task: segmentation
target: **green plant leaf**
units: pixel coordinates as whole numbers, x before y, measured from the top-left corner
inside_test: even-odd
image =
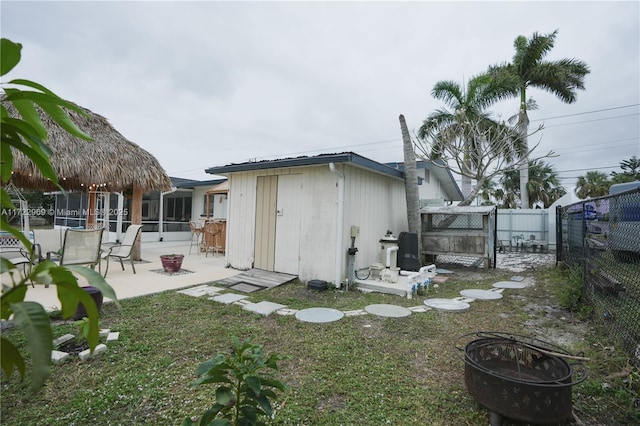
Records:
[[[10,304],[16,303],[23,302],[27,291],[27,286],[23,284],[12,287],[7,286],[3,289],[1,298],[1,307],[2,311],[0,317],[5,320],[9,319],[10,316],[13,312]],[[2,262],[8,261],[1,257]]]
[[[285,391],[287,387],[286,386],[285,384],[280,381],[268,378],[262,378],[262,385],[265,386],[273,387],[281,391]]]
[[[0,41],[0,76],[4,76],[14,68],[19,62],[21,58],[21,51],[22,45],[18,43],[15,43],[3,37]]]
[[[256,400],[262,410],[267,416],[271,416],[273,412],[272,406],[269,399],[264,395],[262,396],[259,396]]]
[[[65,267],[71,271],[83,276],[87,281],[89,285],[99,289],[103,296],[108,298],[115,302],[117,306],[120,306],[115,292],[111,286],[106,282],[103,276],[92,269],[87,267],[74,265],[70,265]]]
[[[34,134],[41,139],[47,139],[47,131],[41,120],[40,115],[36,109],[33,102],[30,100],[16,100],[11,101],[22,118],[22,120],[30,125],[36,133]],[[7,94],[14,93],[14,89],[7,89]]]
[[[51,102],[38,102],[38,105],[58,124],[69,133],[75,136],[88,141],[93,141],[92,137],[81,130],[77,127],[62,108],[55,103]]]
[[[44,86],[36,82],[30,80],[24,79],[13,79],[8,83],[14,85],[21,85],[33,88],[46,94],[54,97],[59,98],[60,97]]]
[[[253,391],[256,395],[260,395],[261,389],[261,383],[260,378],[259,378],[255,376],[248,376],[244,378],[247,384]]]
[[[0,350],[2,354],[2,358],[0,360],[1,369],[5,372],[6,377],[10,377],[14,369],[18,370],[22,379],[24,379],[24,375],[26,370],[24,359],[16,347],[9,341],[2,337],[0,337]]]
[[[215,390],[216,403],[226,407],[233,401],[234,397],[232,390],[229,388],[224,386],[220,386]]]
[[[57,184],[58,180],[55,172],[50,163],[48,156],[21,141],[17,141],[12,139],[7,139],[3,138],[2,142],[13,146],[24,153],[36,166],[44,177]]]
[[[37,389],[41,388],[50,373],[50,369],[52,345],[52,334],[49,317],[43,307],[39,304],[35,302],[20,302],[11,304],[11,308],[14,314],[14,318],[17,325],[21,328],[27,339],[28,350],[31,356],[32,364],[32,388]]]
[[[4,143],[0,145],[0,158],[2,158],[2,162],[0,164],[0,179],[2,179],[2,182],[8,182],[11,177],[13,168],[13,154],[10,145]]]
[[[252,406],[245,405],[239,408],[243,416],[249,423],[250,424],[254,424],[257,420],[257,412],[256,408]]]
[[[200,421],[200,425],[208,425],[212,424],[217,416],[225,407],[225,406],[216,403],[208,410],[204,413]],[[229,422],[227,419],[219,419],[222,420]],[[221,423],[224,424],[226,423]]]
[[[99,322],[98,311],[94,300],[85,290],[78,286],[77,281],[75,283],[67,282],[62,282],[55,277],[53,280],[57,288],[58,294],[58,298],[61,302],[63,312],[67,313],[69,317],[75,313],[78,305],[78,300],[83,305],[87,313],[90,325],[89,331],[86,338],[91,354],[99,342]],[[65,267],[54,268],[60,270],[65,269]],[[69,308],[73,305],[73,309]]]

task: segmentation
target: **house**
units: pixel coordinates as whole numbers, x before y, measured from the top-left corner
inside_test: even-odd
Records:
[[[226,191],[209,192],[223,183],[225,179],[201,181],[171,177],[171,189],[164,192],[152,191],[144,193],[142,197],[142,241],[177,241],[190,239],[189,221],[205,219],[208,213],[210,218],[226,219]],[[120,239],[131,220],[131,199],[129,194],[111,192],[97,192],[97,211],[101,213],[97,218],[98,223],[108,222],[109,232],[105,232],[105,240],[116,241]],[[56,193],[54,227],[86,227],[89,194],[85,192]]]
[[[417,161],[416,166],[418,178],[420,207],[449,205],[453,202],[463,201],[464,197],[461,191],[449,169],[445,168],[442,161],[431,162],[421,161]],[[404,162],[384,163],[403,172],[404,172]]]
[[[366,268],[378,261],[380,240],[389,229],[396,235],[407,229],[407,222],[404,175],[401,170],[366,158],[351,152],[226,165],[207,169],[206,173],[227,176],[229,185],[226,250],[226,261],[228,266],[239,269],[257,268],[297,275],[303,282],[315,279],[341,284],[347,275],[347,249],[352,246],[358,248],[355,269]],[[428,184],[437,188],[457,186],[450,174],[440,183],[433,172]],[[442,191],[437,193],[450,200],[457,196],[456,191]]]

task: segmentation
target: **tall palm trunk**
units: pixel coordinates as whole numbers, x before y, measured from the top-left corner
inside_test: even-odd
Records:
[[[408,226],[409,232],[420,235],[419,199],[418,183],[415,154],[409,133],[406,124],[404,116],[400,114],[399,118],[403,140],[404,162],[405,184],[407,212]]]
[[[529,121],[526,108],[526,92],[524,88],[521,91],[521,104],[518,122],[523,142],[524,151],[526,156],[525,161],[523,161],[519,168],[520,174],[520,184],[521,208],[525,209],[530,207],[529,202],[529,196],[527,187],[529,179],[528,138],[528,129]]]

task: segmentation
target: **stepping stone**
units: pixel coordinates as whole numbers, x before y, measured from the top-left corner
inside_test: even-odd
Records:
[[[214,295],[218,294],[222,289],[214,287],[207,285],[203,285],[201,286],[195,287],[183,290],[178,291],[178,293],[189,295],[195,297],[200,297],[206,295]]]
[[[286,307],[286,305],[283,305],[272,302],[266,301],[262,301],[257,303],[250,303],[245,305],[243,309],[263,315],[267,316],[274,312],[278,310]]]
[[[118,341],[119,337],[119,332],[110,332],[107,336],[106,342]]]
[[[504,289],[522,289],[526,287],[526,284],[520,282],[512,281],[501,281],[493,284],[494,289],[495,288]]]
[[[443,276],[437,276],[432,279],[433,284],[434,283],[436,283],[440,284],[444,283],[451,277]]]
[[[341,319],[344,317],[344,313],[338,310],[329,308],[309,308],[298,311],[295,315],[298,320],[306,322],[317,323],[324,323],[336,321]]]
[[[408,308],[411,312],[418,313],[423,313],[428,311],[432,309],[426,306],[416,306]]]
[[[447,269],[437,268],[436,271],[436,273],[441,274],[452,274],[455,272]]]
[[[460,291],[460,294],[465,297],[481,300],[493,300],[500,299],[503,297],[501,293],[489,290],[479,289],[468,289]]]
[[[435,298],[431,299],[426,299],[424,302],[425,305],[429,307],[441,310],[452,311],[457,311],[469,309],[470,307],[469,303],[464,302],[459,300],[439,298]]]
[[[513,276],[512,278],[511,276],[511,281],[521,282],[522,281],[525,279],[523,276]]]
[[[75,338],[76,337],[72,334],[66,334],[54,340],[53,341],[52,343],[53,347],[54,347],[58,346],[66,342]]]
[[[375,304],[373,305],[368,305],[365,309],[368,313],[384,317],[392,317],[396,318],[405,317],[411,315],[411,311],[409,309],[399,306],[387,304]]]
[[[246,298],[248,297],[248,296],[231,293],[228,293],[220,295],[210,298],[210,300],[226,304],[230,304]]]

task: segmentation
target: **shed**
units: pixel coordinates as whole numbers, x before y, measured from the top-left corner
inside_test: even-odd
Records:
[[[346,277],[347,249],[353,245],[358,249],[355,262],[356,269],[365,268],[379,261],[380,251],[379,241],[390,229],[395,235],[407,229],[404,173],[396,168],[376,162],[351,152],[234,164],[209,168],[205,172],[228,177],[228,203],[226,249],[226,266],[242,269],[255,268],[298,275],[302,281],[317,279],[340,284]],[[448,173],[444,183],[434,178],[430,184],[437,187],[457,186],[452,176]],[[456,190],[445,196],[455,200]]]
[[[495,247],[497,211],[495,206],[479,206],[475,207],[467,206],[450,206],[446,207],[428,207],[420,210],[421,218],[421,250],[423,255],[442,255],[472,257],[479,257],[484,259],[484,269],[488,270],[492,263],[495,268]]]
[[[347,248],[352,245],[351,227],[359,227],[359,233],[352,242],[358,249],[355,268],[367,267],[377,261],[379,240],[388,230],[398,233],[408,228],[403,172],[353,153],[343,153],[234,164],[206,169],[208,173],[227,176],[229,185],[226,248],[226,261],[228,266],[240,269],[256,268],[296,275],[303,281],[317,279],[340,284],[346,276]]]

